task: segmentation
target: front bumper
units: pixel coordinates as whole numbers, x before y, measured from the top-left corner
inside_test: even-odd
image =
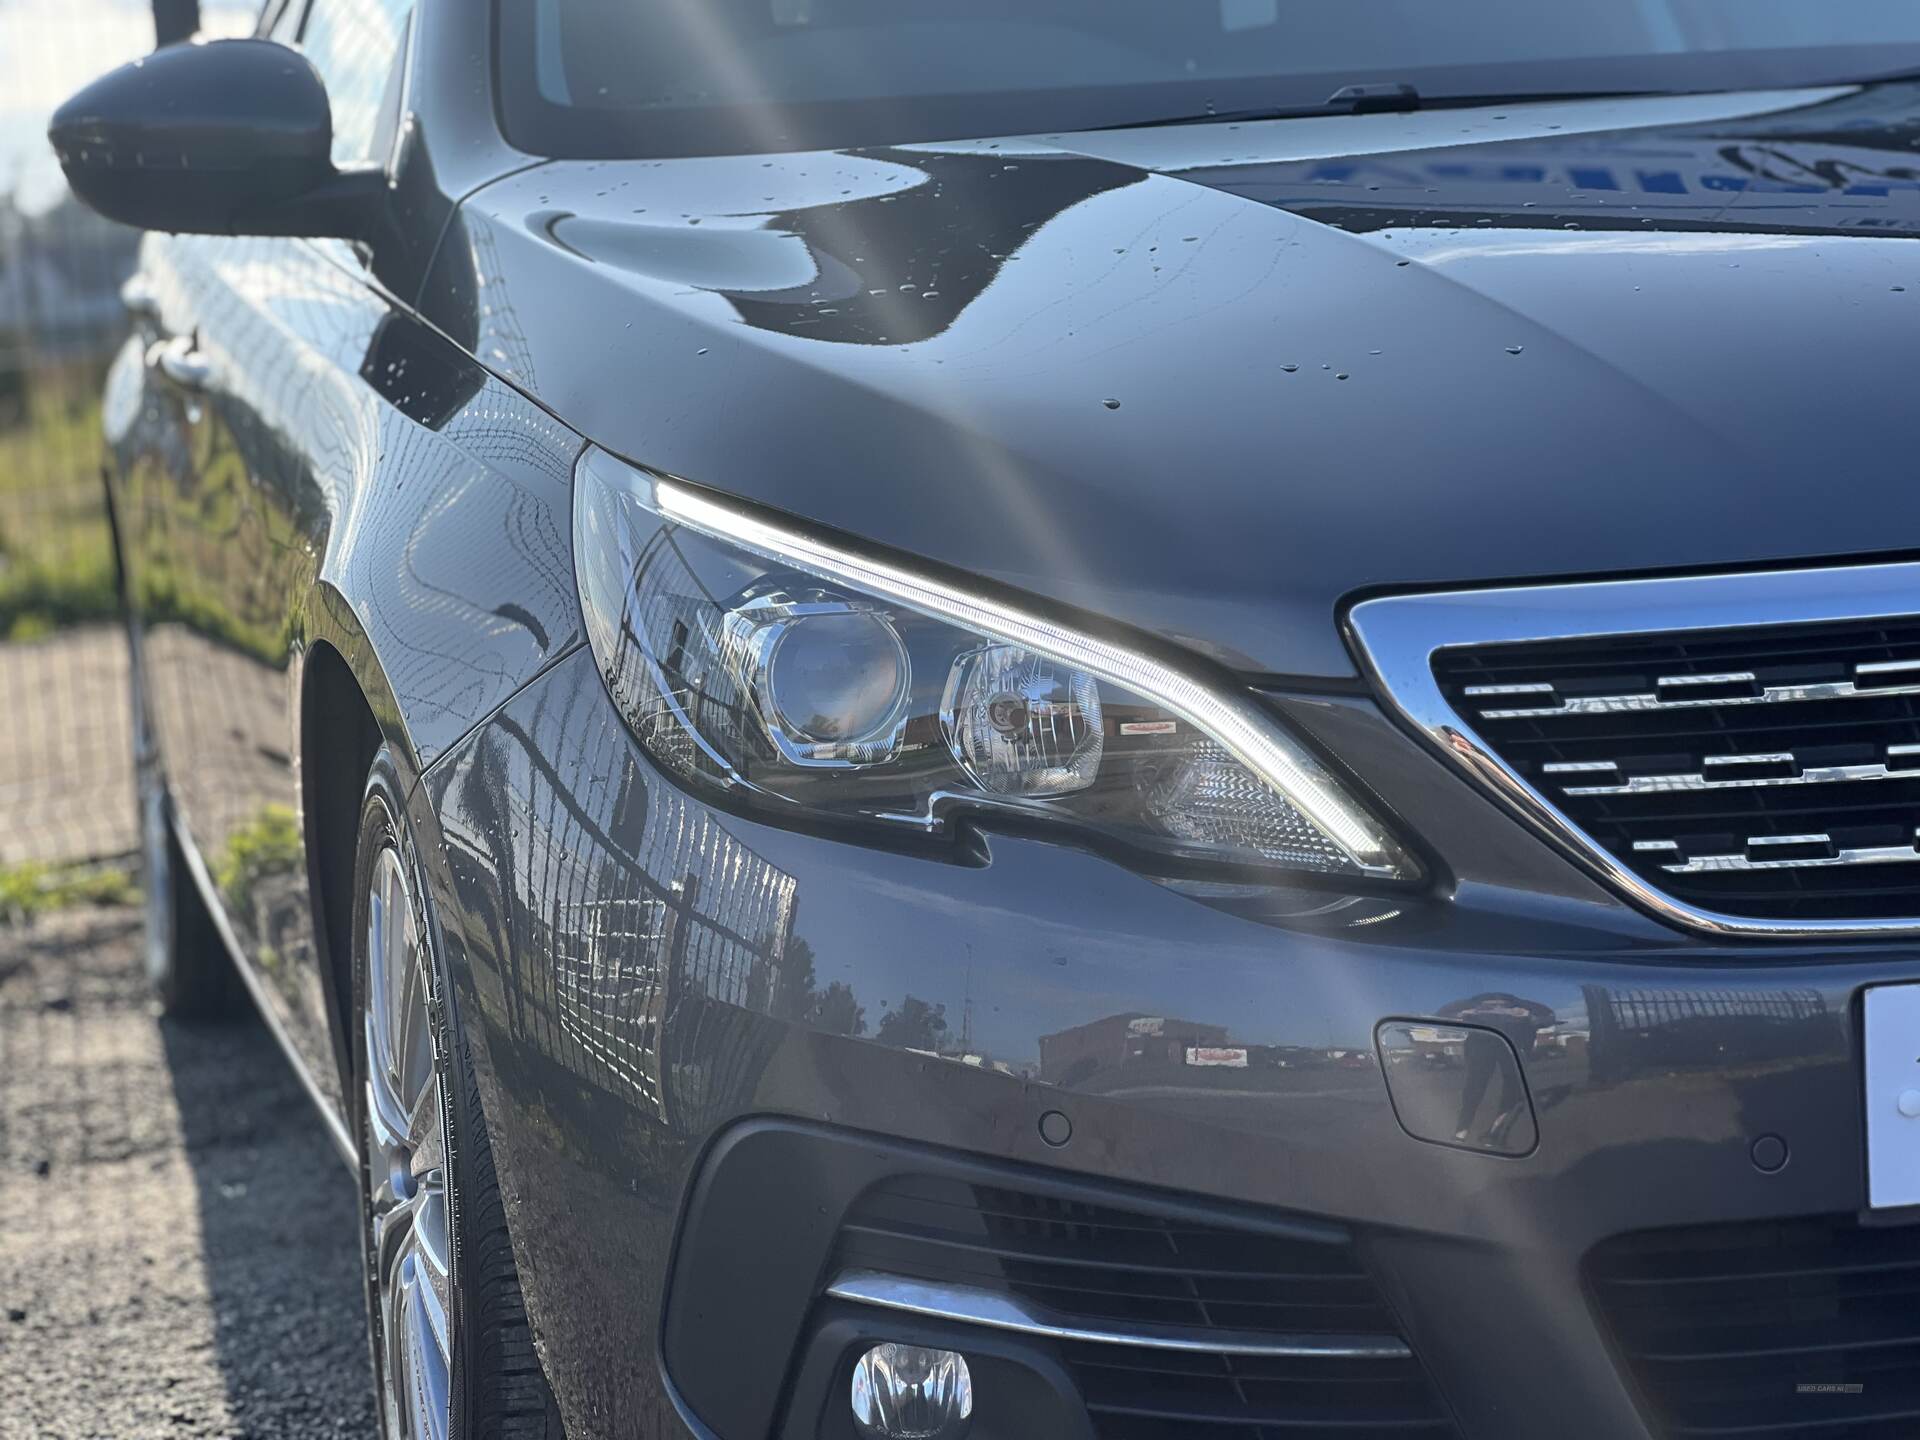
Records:
[[[1532,838],[1357,699],[1277,698],[1287,716],[1343,758],[1451,868],[1444,895],[1290,893],[1203,901],[1079,850],[1027,836],[989,835],[984,865],[897,854],[756,824],[705,806],[660,778],[630,741],[584,651],[559,664],[430,770],[415,802],[422,833],[442,836],[431,887],[481,1080],[529,1310],[571,1435],[702,1434],[665,1376],[660,1351],[671,1257],[690,1183],[714,1138],[747,1116],[785,1116],[958,1153],[1331,1221],[1365,1232],[1372,1266],[1464,1436],[1487,1440],[1559,1435],[1614,1440],[1653,1433],[1588,1300],[1581,1261],[1604,1238],[1657,1228],[1860,1211],[1865,1198],[1857,994],[1867,984],[1920,978],[1920,944],[1733,945],[1687,937],[1626,908]],[[1374,1046],[1383,1018],[1445,1019],[1489,995],[1511,997],[1544,1019],[1521,1061],[1539,1136],[1529,1154],[1498,1155],[1413,1139],[1391,1105]],[[1787,1163],[1762,1169],[1754,1153],[1763,1136],[1784,1145]],[[1071,1122],[1064,1147],[1042,1136],[1050,1111]]]

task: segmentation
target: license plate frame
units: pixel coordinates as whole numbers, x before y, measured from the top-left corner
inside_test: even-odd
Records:
[[[1871,986],[1862,991],[1864,1087],[1869,1208],[1875,1211],[1920,1206],[1920,982]]]

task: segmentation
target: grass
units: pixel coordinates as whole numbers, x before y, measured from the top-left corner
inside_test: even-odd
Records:
[[[285,805],[267,804],[228,838],[222,857],[215,869],[216,884],[234,910],[246,916],[252,913],[255,887],[261,880],[298,870],[304,854],[295,811]]]
[[[11,382],[0,394],[0,639],[35,639],[65,625],[107,618],[117,614],[117,588],[101,483],[102,437],[99,395],[102,374],[94,365],[43,368],[5,378]]]
[[[53,866],[38,862],[25,862],[0,868],[0,925],[23,924],[45,913],[83,906],[125,905],[136,900],[140,891],[122,862]]]
[[[57,865],[31,861],[0,867],[0,926],[29,922],[42,914],[81,906],[126,904],[138,898],[139,890],[125,860]],[[295,812],[285,805],[267,804],[229,837],[214,871],[217,885],[231,907],[244,914],[252,910],[255,889],[260,882],[299,869],[304,855]]]
[[[0,641],[36,640],[66,626],[118,617],[118,583],[107,520],[101,470],[105,458],[100,398],[105,372],[94,364],[0,373],[0,468]],[[291,544],[292,523],[276,512],[258,516],[245,463],[232,445],[214,445],[195,455],[198,474],[187,495],[165,487],[153,496],[171,512],[164,533],[185,551],[154,542],[131,560],[139,577],[141,606],[148,624],[174,622],[271,664],[283,664],[289,644],[288,623],[262,624],[253,617],[277,611],[273,570],[259,566],[257,548],[233,543],[245,524],[265,524],[265,541],[274,547]]]

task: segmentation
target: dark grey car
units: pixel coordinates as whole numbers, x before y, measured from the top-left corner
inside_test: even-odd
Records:
[[[169,48],[71,100],[52,136],[80,196],[153,234],[126,297],[137,324],[106,391],[110,495],[136,659],[154,983],[176,1012],[216,1010],[250,990],[361,1179],[373,1350],[389,1436],[1074,1439],[1906,1437],[1920,1405],[1920,489],[1911,476],[1920,285],[1920,15],[1893,0],[1301,5],[812,0],[272,0],[255,39]]]

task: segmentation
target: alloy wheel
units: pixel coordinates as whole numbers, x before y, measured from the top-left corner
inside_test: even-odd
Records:
[[[389,1440],[446,1440],[451,1424],[452,1364],[450,1272],[452,1253],[447,1187],[447,1115],[444,1091],[436,1058],[431,959],[426,950],[407,873],[396,850],[383,847],[372,869],[366,914],[365,1105],[370,1224],[368,1253],[380,1332],[375,1337]]]

